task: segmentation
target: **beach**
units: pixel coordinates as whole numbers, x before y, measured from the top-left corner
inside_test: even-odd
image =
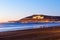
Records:
[[[42,28],[31,29],[23,30],[10,31],[4,32],[0,32],[0,40],[60,40],[60,26],[55,26],[57,27],[53,26],[55,27]]]

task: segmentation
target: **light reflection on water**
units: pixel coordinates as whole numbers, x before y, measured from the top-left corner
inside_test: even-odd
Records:
[[[0,32],[8,31],[19,30],[32,29],[37,28],[41,28],[54,26],[60,26],[60,23],[45,23],[33,24],[27,24],[15,23],[6,23],[4,24],[0,24]]]

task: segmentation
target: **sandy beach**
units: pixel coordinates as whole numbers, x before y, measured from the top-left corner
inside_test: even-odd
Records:
[[[60,40],[60,26],[58,26],[54,27],[42,28],[33,29],[25,30],[19,30],[6,32],[0,32],[0,40]]]

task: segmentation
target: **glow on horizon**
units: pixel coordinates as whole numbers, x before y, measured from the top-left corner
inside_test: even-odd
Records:
[[[4,22],[12,20],[18,20],[27,16],[35,14],[39,14],[52,15],[60,16],[60,0],[0,0],[0,22]]]

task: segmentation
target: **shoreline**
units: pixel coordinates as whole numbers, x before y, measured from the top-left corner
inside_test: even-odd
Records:
[[[19,30],[6,32],[0,32],[0,39],[3,40],[45,40],[49,39],[47,40],[53,39],[51,40],[56,39],[60,39],[60,26],[57,26],[55,27],[42,28],[32,29],[24,30]]]

